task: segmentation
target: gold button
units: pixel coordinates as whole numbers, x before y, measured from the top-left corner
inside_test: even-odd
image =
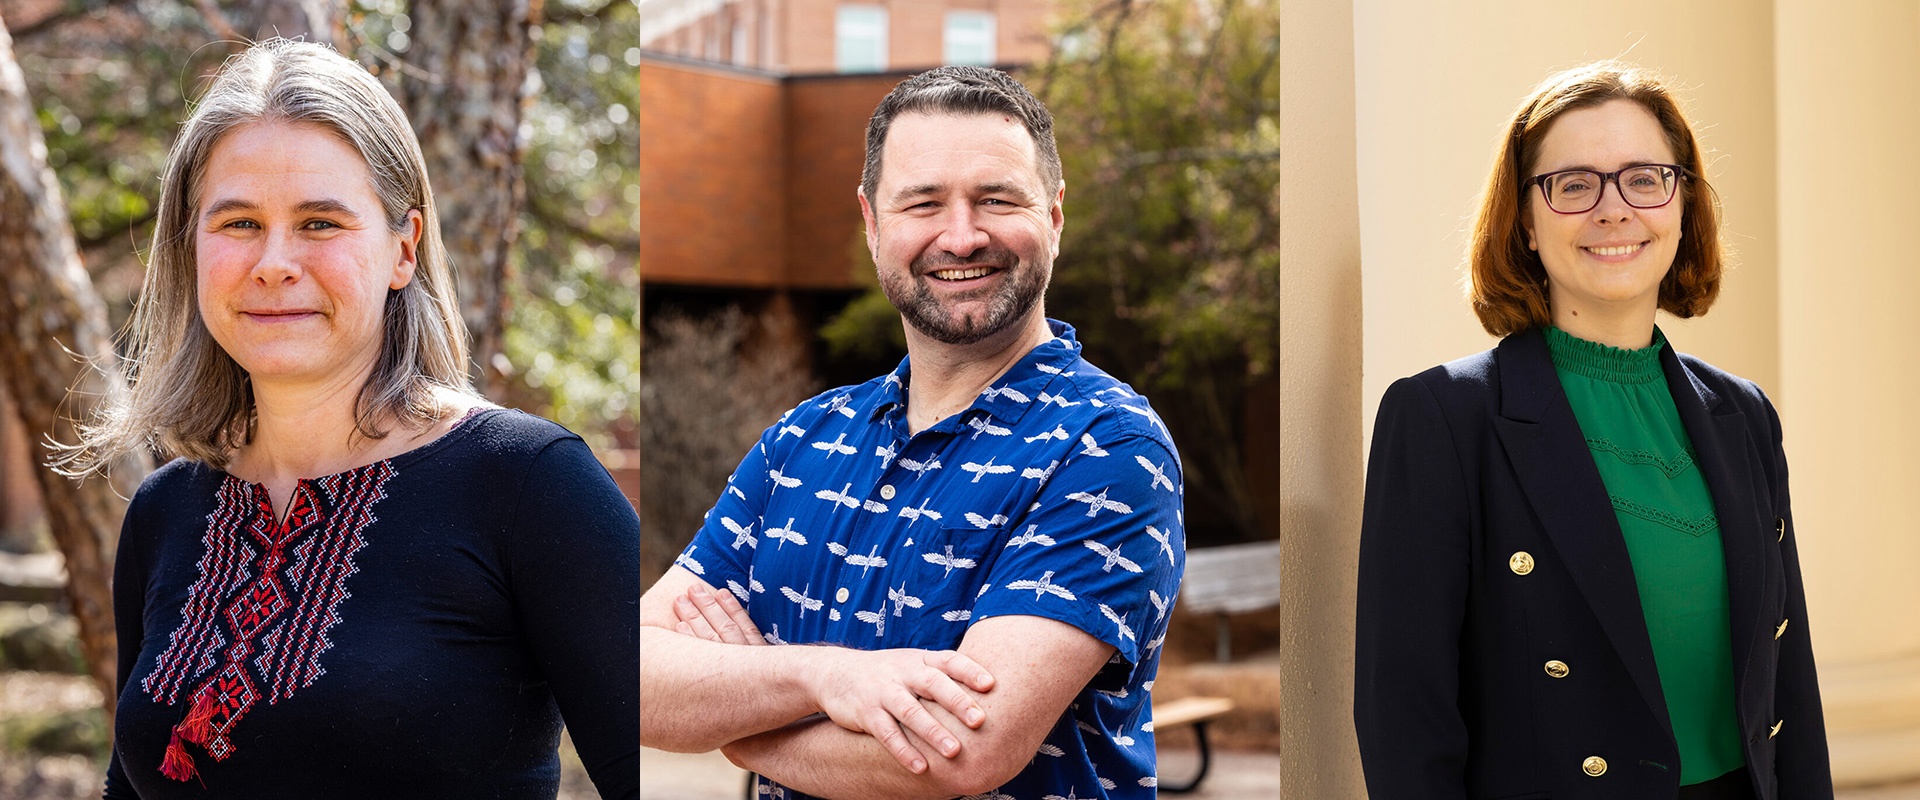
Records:
[[[1788,626],[1789,620],[1783,619],[1777,628],[1774,638],[1777,640],[1783,635]]]
[[[1589,756],[1582,762],[1582,769],[1585,774],[1592,777],[1598,777],[1604,775],[1607,770],[1607,762],[1602,758],[1598,756]]]
[[[896,492],[895,488],[891,485],[883,485],[880,489],[880,495],[883,500],[890,500],[894,499]]]
[[[1544,666],[1545,672],[1551,677],[1557,679],[1564,678],[1568,676],[1570,672],[1568,665],[1561,661],[1557,660],[1548,660]]]
[[[1769,735],[1769,739],[1776,737],[1784,724],[1784,720],[1779,720],[1771,729]]]
[[[1517,551],[1509,558],[1509,565],[1512,572],[1518,575],[1527,575],[1534,569],[1534,558],[1525,551]]]
[[[1778,518],[1778,534],[1777,541],[1783,542],[1784,538],[1785,522],[1784,518]]]

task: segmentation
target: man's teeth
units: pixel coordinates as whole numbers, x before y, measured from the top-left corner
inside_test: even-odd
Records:
[[[978,267],[964,270],[945,270],[933,272],[934,277],[944,280],[963,280],[986,276],[992,272],[992,268],[984,267]]]
[[[1627,255],[1637,251],[1644,245],[1635,243],[1634,245],[1627,245],[1611,247],[1590,247],[1586,248],[1588,251],[1597,255],[1608,256],[1612,256]]]

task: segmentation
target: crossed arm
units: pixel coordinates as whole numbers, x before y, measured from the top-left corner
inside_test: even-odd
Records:
[[[759,633],[729,593],[714,590],[689,573],[677,569],[642,597],[642,739],[650,746],[681,750],[722,749],[734,763],[807,793],[838,798],[943,798],[982,792],[1005,783],[1023,769],[1071,701],[1114,652],[1113,647],[1069,625],[1044,618],[1017,616],[988,619],[972,625],[956,653],[913,650],[859,651],[828,647],[763,647]],[[828,719],[804,719],[823,710]]]

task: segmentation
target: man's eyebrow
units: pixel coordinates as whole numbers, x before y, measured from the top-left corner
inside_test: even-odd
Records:
[[[312,214],[335,214],[358,220],[359,216],[346,203],[330,198],[303,201],[294,207],[294,212]],[[235,198],[225,198],[211,204],[203,214],[203,219],[234,211],[258,212],[260,207],[251,201]]]
[[[1002,182],[995,181],[976,185],[972,188],[976,194],[993,195],[1010,195],[1024,198],[1030,193],[1018,183]],[[895,202],[899,202],[916,197],[937,194],[947,189],[945,185],[928,183],[905,187],[894,195]]]

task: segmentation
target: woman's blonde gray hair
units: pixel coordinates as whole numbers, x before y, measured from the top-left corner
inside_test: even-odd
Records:
[[[227,134],[248,124],[290,123],[317,126],[340,138],[364,158],[391,231],[407,232],[410,212],[418,209],[424,221],[414,274],[407,286],[389,292],[385,303],[383,343],[370,376],[357,395],[355,435],[379,440],[388,433],[387,423],[421,429],[448,413],[435,398],[436,388],[474,393],[466,369],[468,336],[456,302],[422,150],[400,106],[366,69],[325,46],[276,38],[255,44],[225,64],[184,125],[165,166],[152,246],[144,282],[125,336],[131,389],[124,399],[104,405],[93,420],[81,425],[81,443],[60,449],[53,459],[60,471],[77,476],[103,471],[118,455],[142,447],[224,468],[235,449],[251,440],[255,418],[254,398],[247,374],[212,338],[197,309],[195,222],[202,198],[200,185],[213,147]]]

